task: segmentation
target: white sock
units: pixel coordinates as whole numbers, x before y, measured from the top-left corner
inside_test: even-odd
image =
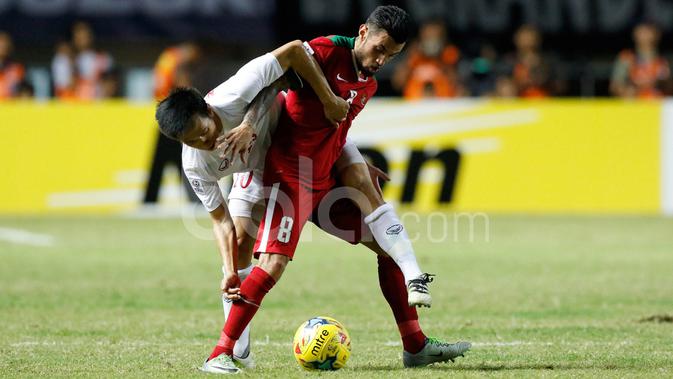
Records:
[[[376,241],[381,247],[397,264],[400,268],[405,278],[406,283],[422,274],[416,259],[413,248],[406,231],[399,219],[394,209],[390,204],[386,203],[377,208],[369,215],[364,218],[364,222],[368,225]]]
[[[251,272],[254,267],[253,263],[249,263],[251,264],[247,267],[242,269],[239,269],[237,272],[241,282],[243,282]]]
[[[233,351],[234,356],[244,357],[246,355],[250,345],[250,324],[248,324],[235,344]],[[227,300],[226,296],[223,293],[222,299],[225,321],[226,322],[228,316],[231,309],[233,303]],[[242,283],[255,266],[251,263],[248,267],[238,270],[237,273]]]

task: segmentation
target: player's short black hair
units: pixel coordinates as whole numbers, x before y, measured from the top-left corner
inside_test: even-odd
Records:
[[[190,121],[194,115],[208,116],[208,107],[203,97],[199,91],[194,88],[176,88],[164,99],[158,103],[156,110],[155,117],[158,122],[160,131],[166,136],[175,140],[179,140],[190,127]]]
[[[378,6],[369,16],[366,23],[370,28],[377,29],[382,29],[386,31],[395,42],[399,44],[407,42],[410,36],[412,29],[411,19],[408,13],[404,10],[396,6],[390,5],[386,5],[382,6]]]

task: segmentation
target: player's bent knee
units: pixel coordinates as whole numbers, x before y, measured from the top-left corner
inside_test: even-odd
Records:
[[[384,204],[384,200],[375,187],[366,164],[361,163],[357,163],[349,166],[342,171],[341,178],[343,184],[360,192],[359,193],[364,195],[369,202],[369,205],[363,209],[362,205],[358,203],[358,205],[365,214],[369,213],[380,206]]]
[[[357,189],[364,192],[371,183],[371,179],[367,170],[366,165],[360,164],[352,164],[343,170],[341,177],[342,182],[347,186],[353,188]]]
[[[238,267],[240,268],[247,267],[252,261],[253,249],[255,240],[249,236],[246,235],[242,236],[237,236],[238,254]]]
[[[281,277],[283,272],[289,261],[289,257],[281,254],[275,254],[263,253],[260,257],[259,267],[266,272],[276,280],[277,280]]]

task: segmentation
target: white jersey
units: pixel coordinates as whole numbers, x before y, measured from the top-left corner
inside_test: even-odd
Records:
[[[209,212],[224,204],[224,198],[216,182],[220,179],[233,173],[263,169],[266,152],[271,142],[271,134],[275,129],[282,104],[278,100],[264,115],[261,120],[261,131],[256,140],[245,164],[237,156],[231,163],[228,158],[223,159],[219,157],[220,151],[209,151],[196,149],[183,144],[182,159],[183,170],[198,197]],[[281,77],[284,73],[280,64],[273,54],[268,53],[251,61],[242,67],[236,74],[207,94],[204,99],[214,110],[221,120],[223,127],[223,134],[238,126],[242,121],[249,105],[259,92]]]

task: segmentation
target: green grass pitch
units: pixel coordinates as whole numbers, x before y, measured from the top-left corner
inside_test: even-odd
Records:
[[[440,217],[421,217],[420,222],[406,222],[411,235],[422,235],[415,245],[422,268],[438,275],[432,286],[434,307],[419,311],[421,324],[427,334],[452,341],[462,339],[474,342],[473,350],[457,362],[412,370],[402,369],[399,339],[392,315],[378,288],[375,256],[367,250],[327,238],[318,231],[312,231],[313,242],[301,242],[296,257],[253,321],[253,350],[259,367],[243,376],[270,377],[427,377],[615,376],[673,376],[673,325],[664,318],[642,321],[651,316],[673,315],[673,220],[655,217],[523,216],[491,216],[489,242],[480,234],[470,243],[464,230],[454,236],[452,224],[446,240],[438,243],[444,228]],[[186,231],[180,219],[144,219],[117,217],[2,217],[0,226],[53,235],[53,247],[43,247],[15,244],[0,240],[0,377],[204,377],[196,370],[217,340],[223,320],[218,289],[221,276],[219,259],[212,241],[196,239]],[[352,356],[346,368],[336,373],[306,373],[294,362],[290,347],[293,333],[303,320],[315,315],[329,315],[345,323],[353,340]],[[208,220],[200,221],[207,233]]]

